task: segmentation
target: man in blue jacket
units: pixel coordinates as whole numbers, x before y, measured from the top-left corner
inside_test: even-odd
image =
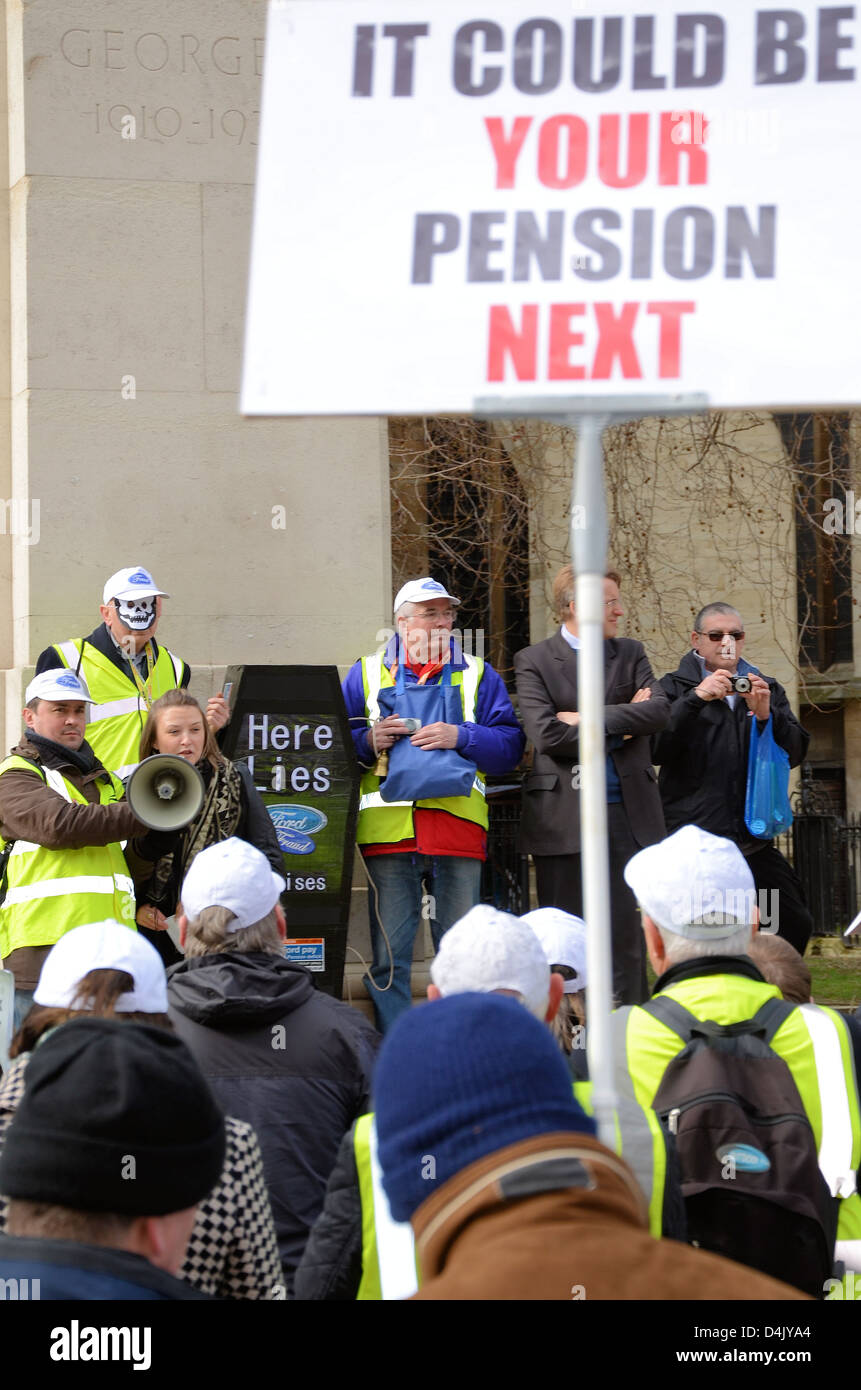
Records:
[[[451,635],[458,601],[434,578],[424,577],[404,584],[393,602],[397,631],[385,650],[357,660],[344,682],[343,691],[358,760],[363,770],[357,836],[370,880],[369,906],[374,963],[365,983],[373,1002],[378,1026],[384,1032],[411,1003],[411,964],[415,937],[423,916],[429,916],[435,950],[444,932],[480,900],[481,863],[486,859],[488,818],[484,776],[511,772],[523,754],[525,739],[502,680],[486,661],[464,653]],[[418,784],[415,798],[386,802],[381,793],[381,757],[405,737],[430,760],[445,749],[454,750],[476,771],[468,794],[423,798]],[[384,714],[380,700],[382,692],[395,686],[401,664],[405,687],[438,686],[448,681],[460,691],[460,722],[432,718],[414,733],[397,714]]]

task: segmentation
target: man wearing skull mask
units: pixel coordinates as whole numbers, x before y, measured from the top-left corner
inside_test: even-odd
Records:
[[[104,622],[88,636],[55,644],[41,653],[36,664],[36,674],[60,667],[70,667],[87,683],[93,702],[85,737],[100,762],[122,779],[137,765],[140,739],[150,705],[168,690],[189,685],[190,667],[154,639],[161,613],[161,599],[170,596],[157,587],[151,574],[140,565],[115,572],[105,585],[100,613]],[[228,708],[222,694],[211,697],[206,708],[207,720],[216,732],[228,722]]]

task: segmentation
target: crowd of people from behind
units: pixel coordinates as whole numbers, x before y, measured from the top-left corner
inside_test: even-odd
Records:
[[[356,661],[342,685],[361,777],[357,840],[367,874],[373,960],[365,980],[376,1023],[317,988],[308,969],[285,956],[283,853],[250,772],[220,752],[229,710],[221,695],[202,706],[188,693],[189,667],[155,640],[164,594],[142,566],[121,570],[106,583],[96,631],[45,650],[26,692],[23,739],[0,767],[0,955],[15,984],[15,1028],[0,1086],[0,1281],[39,1277],[43,1299],[798,1299],[821,1297],[861,1264],[860,1023],[813,1004],[803,953],[813,925],[799,880],[773,843],[752,834],[743,814],[751,729],[768,729],[796,766],[809,742],[779,684],[746,661],[744,619],[722,601],[701,608],[679,669],[656,681],[642,643],[619,637],[620,575],[604,578],[605,723],[614,1011],[615,1145],[597,1139],[586,1045],[589,1025],[579,806],[578,620],[571,567],[556,576],[557,633],[516,656],[517,714],[499,674],[452,639],[459,601],[435,578],[410,580],[395,597],[396,633],[386,648]],[[518,919],[479,901],[488,830],[487,779],[519,766],[529,739],[520,842],[535,864],[538,907]],[[123,777],[155,752],[184,758],[202,777],[202,805],[181,830],[155,830],[140,822],[125,798]],[[434,953],[427,1004],[412,1008],[412,949],[429,902]],[[763,892],[779,904],[775,932],[757,932]]]

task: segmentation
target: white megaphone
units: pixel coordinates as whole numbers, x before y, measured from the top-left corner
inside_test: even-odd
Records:
[[[170,832],[182,828],[195,818],[203,805],[205,790],[203,779],[195,766],[182,757],[165,754],[155,754],[142,761],[128,780],[126,788],[126,799],[137,819],[151,829]]]

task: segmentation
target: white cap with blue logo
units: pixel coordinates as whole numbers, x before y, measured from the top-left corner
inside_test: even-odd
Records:
[[[139,565],[121,570],[111,576],[104,586],[103,595],[103,604],[108,605],[112,599],[125,600],[159,596],[170,597],[166,592],[159,589],[149,571]]]
[[[431,601],[442,598],[448,600],[455,605],[460,604],[460,599],[449,594],[443,585],[430,577],[425,577],[410,581],[403,585],[396,595],[394,602],[394,612],[397,613],[402,604],[409,602],[416,603]]]
[[[92,698],[84,680],[69,669],[52,669],[35,676],[26,688],[25,703],[29,704],[32,699],[49,700],[58,702],[85,701],[92,704]]]

